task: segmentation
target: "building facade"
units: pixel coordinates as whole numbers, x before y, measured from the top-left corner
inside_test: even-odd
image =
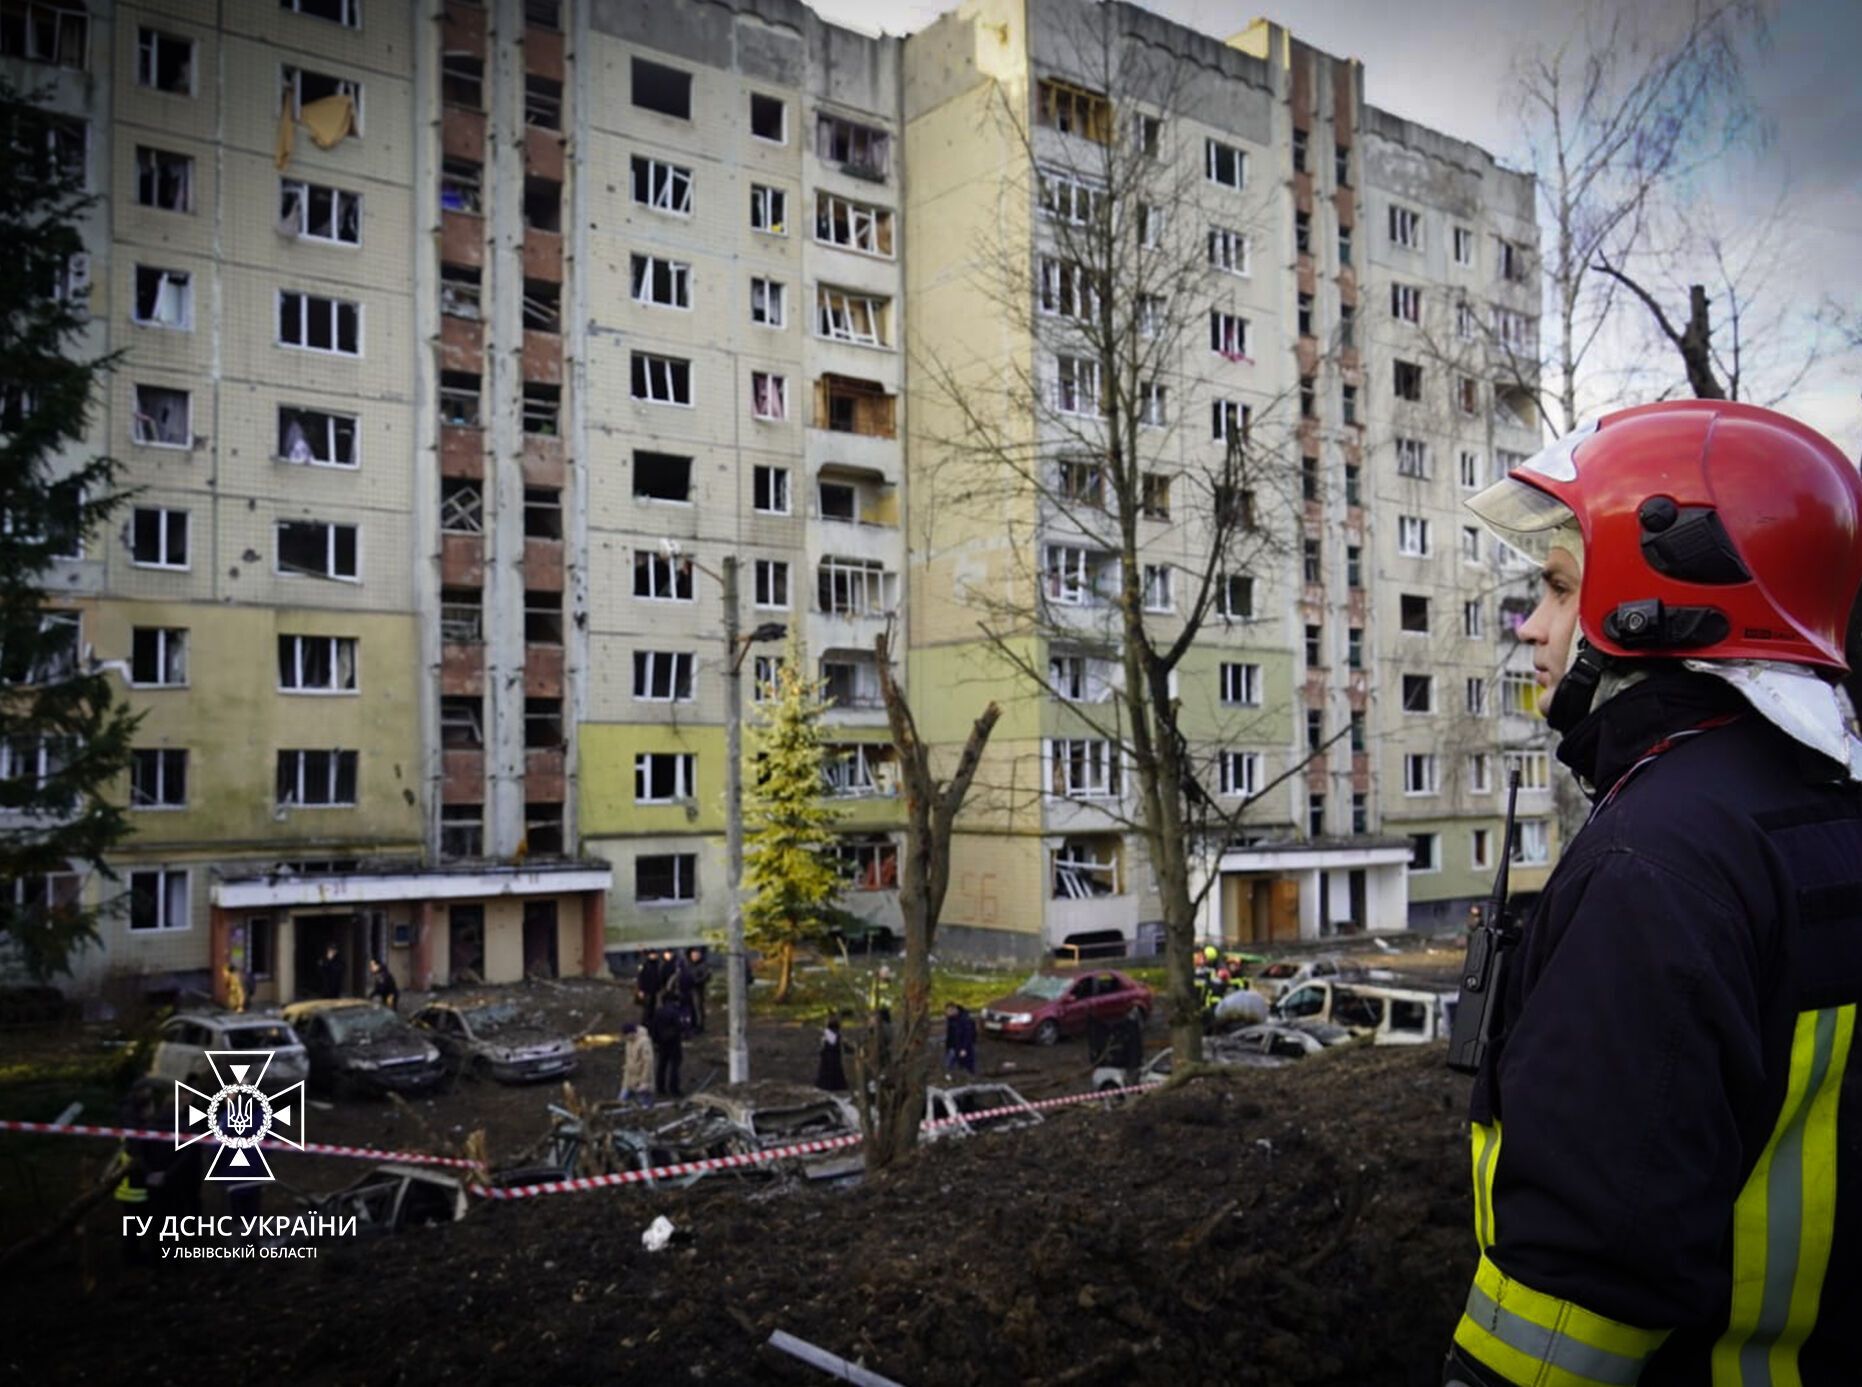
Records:
[[[202,981],[228,962],[254,975],[259,999],[297,996],[333,944],[354,987],[371,955],[412,983],[601,971],[612,952],[712,938],[725,922],[725,681],[738,668],[749,697],[794,645],[827,688],[846,909],[883,929],[895,925],[899,806],[872,645],[889,623],[923,731],[951,755],[989,696],[1005,709],[954,855],[945,937],[978,953],[1032,955],[1070,943],[1137,942],[1160,912],[1099,713],[1116,662],[1089,542],[1037,487],[960,505],[944,443],[960,432],[940,371],[1064,383],[1038,331],[977,283],[978,244],[1018,247],[1040,299],[1058,186],[1041,174],[1134,131],[1189,199],[1172,234],[1212,248],[1194,311],[1211,324],[1156,375],[1158,488],[1143,525],[1164,630],[1206,545],[1193,479],[1249,428],[1285,475],[1287,544],[1237,579],[1178,670],[1176,690],[1214,802],[1247,811],[1209,862],[1208,935],[1269,940],[1450,918],[1486,891],[1508,758],[1525,773],[1522,887],[1551,852],[1548,769],[1509,630],[1524,587],[1483,538],[1466,539],[1458,500],[1538,437],[1525,396],[1497,389],[1537,332],[1531,184],[1479,151],[1364,105],[1361,72],[1263,23],[1224,43],[1133,8],[1054,0],[978,0],[904,40],[829,26],[796,0],[727,4],[522,0],[282,0],[278,5],[30,0],[0,35],[0,62],[22,87],[49,86],[62,140],[99,198],[86,224],[90,351],[124,353],[100,397],[87,447],[119,456],[135,493],[117,527],[50,575],[55,600],[144,717],[125,798],[137,830],[101,876],[61,887],[120,902],[78,976]],[[1196,75],[1148,105],[1136,69],[1095,65],[1077,40],[1086,16],[1109,17]],[[1008,601],[1048,614],[1019,647],[1030,682],[978,633],[979,613]],[[725,641],[725,592],[735,586],[743,641]],[[1011,423],[1039,448],[1050,419]]]

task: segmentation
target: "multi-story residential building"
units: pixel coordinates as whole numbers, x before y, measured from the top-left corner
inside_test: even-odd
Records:
[[[100,201],[86,222],[92,351],[126,353],[97,408],[89,449],[118,455],[136,492],[119,528],[53,574],[53,591],[144,716],[127,799],[137,831],[86,895],[127,894],[79,974],[202,978],[229,961],[255,975],[259,999],[297,995],[331,943],[357,986],[371,954],[411,983],[600,970],[607,952],[711,938],[729,909],[723,794],[727,673],[756,690],[797,637],[828,692],[849,910],[894,925],[899,814],[872,644],[890,620],[923,732],[953,750],[988,696],[1006,709],[953,857],[945,939],[993,955],[1139,937],[1161,911],[1128,815],[1129,784],[1093,712],[1118,672],[1101,555],[1032,489],[979,514],[952,495],[936,444],[954,425],[928,363],[1036,373],[1060,395],[1087,384],[976,284],[978,244],[1005,230],[1052,309],[1080,286],[1038,266],[1061,202],[1093,191],[1038,176],[1104,139],[1132,139],[1194,189],[1177,225],[1137,233],[1209,245],[1197,336],[1146,389],[1160,467],[1144,509],[1147,608],[1169,630],[1204,543],[1192,476],[1252,427],[1292,497],[1285,551],[1232,575],[1176,681],[1213,801],[1248,811],[1207,863],[1209,935],[1264,940],[1437,918],[1485,892],[1508,755],[1525,771],[1523,888],[1550,849],[1543,756],[1508,641],[1516,575],[1483,539],[1464,553],[1459,498],[1537,437],[1525,398],[1499,389],[1536,330],[1531,185],[1479,151],[1363,105],[1361,72],[1261,23],[1226,44],[1127,5],[975,0],[908,39],[866,37],[823,22],[797,0],[657,5],[548,0],[300,0],[245,6],[28,0],[0,35],[0,65],[51,97]],[[1086,12],[1111,15],[1195,75],[1167,111],[1086,61],[1077,38]],[[979,607],[1008,597],[1047,613],[1049,630],[1022,650],[1049,688],[1013,675],[977,632]],[[726,648],[724,595],[735,584],[743,641]],[[1004,100],[1032,133],[1033,155],[998,118]]]

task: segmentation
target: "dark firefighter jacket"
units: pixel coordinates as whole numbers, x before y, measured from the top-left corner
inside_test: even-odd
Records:
[[[1558,754],[1596,788],[1601,807],[1568,847],[1532,914],[1503,984],[1500,1038],[1476,1080],[1472,1108],[1476,1235],[1483,1253],[1450,1359],[1449,1381],[1579,1387],[1595,1384],[1854,1384],[1862,1381],[1862,1056],[1852,1053],[1862,981],[1862,787],[1761,719],[1723,681],[1673,670],[1629,687],[1572,730]],[[1648,761],[1664,740],[1730,714],[1734,720],[1681,739]]]

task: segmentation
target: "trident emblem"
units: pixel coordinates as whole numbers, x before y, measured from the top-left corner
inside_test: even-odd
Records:
[[[237,1136],[243,1136],[252,1125],[253,1117],[253,1099],[249,1096],[244,1097],[234,1096],[226,1104],[226,1115],[227,1125]]]

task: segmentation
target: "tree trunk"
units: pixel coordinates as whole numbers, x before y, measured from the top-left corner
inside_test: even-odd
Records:
[[[786,1004],[790,997],[791,993],[795,952],[795,944],[791,941],[783,941],[778,948],[779,969],[777,987],[772,1000],[779,1005]]]

